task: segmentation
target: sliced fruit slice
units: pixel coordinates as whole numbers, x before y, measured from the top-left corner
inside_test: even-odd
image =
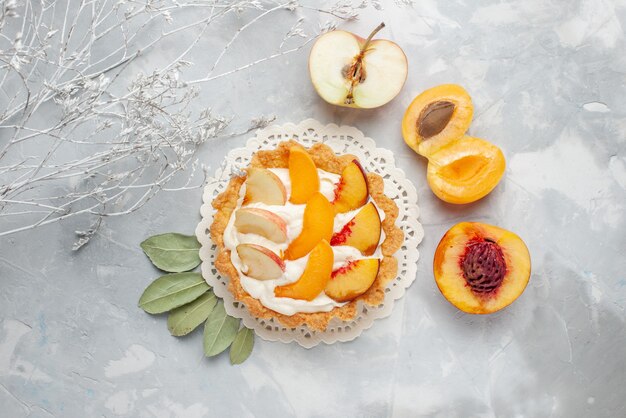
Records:
[[[285,221],[279,216],[267,210],[256,208],[241,208],[235,212],[236,219],[234,224],[238,231],[245,234],[250,233],[259,235],[277,243],[281,243],[287,241],[287,226]]]
[[[332,272],[331,278],[327,284],[325,290],[325,294],[336,301],[341,302],[345,302],[353,299],[365,293],[373,284],[378,274],[380,264],[380,260],[376,259],[363,259],[350,262],[345,266],[337,270]]]
[[[287,285],[277,287],[273,290],[277,297],[282,297],[305,300],[309,301],[315,299],[325,288],[331,276],[334,259],[334,254],[330,245],[326,240],[321,240],[312,250],[303,273],[299,279],[295,282]]]
[[[453,84],[446,84],[434,87],[423,92],[414,99],[405,112],[402,123],[402,132],[405,142],[417,153],[428,158],[435,152],[462,137],[469,127],[473,114],[473,105],[470,97],[463,87]]]
[[[462,222],[452,227],[442,238],[435,252],[433,267],[435,279],[440,291],[449,302],[464,312],[476,314],[488,314],[499,310],[509,305],[524,291],[530,278],[531,264],[529,252],[525,244],[516,234],[495,226],[480,223]]]
[[[372,255],[375,251],[379,243],[381,232],[381,220],[377,209],[374,204],[371,202],[366,205],[338,232],[333,235],[330,242],[332,246],[336,246],[345,245],[354,247],[361,251],[363,255]]]
[[[496,146],[482,139],[470,137],[464,137],[463,139],[441,150],[430,157],[427,172],[427,181],[433,192],[441,199],[450,203],[460,204],[473,202],[485,196],[494,189],[502,177],[505,169],[505,159],[501,150]]]
[[[263,168],[252,167],[247,170],[246,186],[246,190],[243,202],[244,205],[257,202],[272,205],[284,205],[286,201],[286,190],[279,177],[270,171]]]
[[[283,273],[285,269],[285,265],[282,259],[272,251],[262,246],[254,244],[239,244],[236,248],[238,254],[243,263],[247,267],[246,276],[260,280],[271,280],[279,278]]]
[[[299,236],[291,242],[284,254],[285,260],[294,260],[302,257],[309,253],[321,240],[330,240],[333,232],[334,212],[331,204],[321,193],[317,192],[309,200],[306,205],[303,216],[303,227]]]
[[[320,184],[317,169],[314,162],[306,150],[298,146],[294,146],[290,148],[289,159],[289,173],[291,184],[291,189],[290,202],[294,204],[305,204],[315,193],[319,191]]]
[[[366,173],[356,158],[343,169],[340,180],[335,189],[335,198],[332,203],[336,213],[344,213],[358,208],[362,206],[367,202],[368,194],[368,186]]]

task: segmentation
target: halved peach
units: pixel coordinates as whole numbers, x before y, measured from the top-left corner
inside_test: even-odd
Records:
[[[509,305],[524,291],[530,278],[531,264],[529,252],[525,244],[516,234],[495,226],[480,223],[462,222],[452,227],[442,238],[435,252],[433,267],[436,282],[443,296],[457,308],[467,313],[484,314],[495,312]]]
[[[286,190],[282,182],[277,175],[266,169],[256,167],[252,167],[247,169],[247,177],[245,182],[246,188],[243,205],[254,203],[264,203],[270,205],[284,205],[286,201]]]
[[[294,204],[305,204],[313,195],[319,191],[320,183],[317,169],[313,160],[306,150],[299,146],[292,146],[290,149],[288,162],[291,185],[291,189],[290,202]]]
[[[274,289],[274,294],[278,297],[306,300],[310,301],[316,298],[325,288],[330,278],[334,261],[334,254],[332,248],[326,240],[321,240],[312,250],[303,273],[296,282],[283,286],[279,286]]]
[[[402,123],[402,134],[406,143],[419,154],[428,158],[435,152],[462,137],[469,127],[473,114],[473,105],[470,97],[463,87],[455,84],[445,84],[434,87],[423,92],[414,99],[405,112]]]
[[[465,137],[461,140],[442,149],[430,156],[427,171],[427,181],[432,191],[441,199],[447,202],[459,204],[473,202],[485,196],[494,189],[502,177],[505,169],[505,159],[501,150],[496,146],[479,138]]]
[[[326,286],[325,290],[325,294],[336,301],[341,302],[345,302],[353,299],[365,293],[371,287],[379,271],[380,259],[359,259],[361,260],[352,261],[339,269],[332,272],[331,277]]]
[[[331,204],[321,193],[317,192],[307,201],[303,216],[303,227],[300,235],[293,240],[285,251],[284,258],[287,260],[294,260],[302,257],[309,253],[321,240],[329,241],[333,233],[334,215],[335,215]]]
[[[279,278],[283,273],[285,269],[285,265],[282,259],[272,251],[265,247],[254,244],[240,244],[235,248],[238,254],[243,263],[247,268],[246,275],[259,280],[271,280]]]
[[[287,226],[285,221],[279,216],[267,210],[256,208],[241,208],[235,212],[235,220],[234,225],[240,233],[250,233],[259,235],[277,243],[281,243],[287,241]]]
[[[378,245],[381,234],[381,221],[380,216],[376,207],[371,201],[363,207],[341,230],[333,235],[330,242],[332,246],[336,246],[345,245],[354,247],[361,251],[362,254],[368,256],[374,253]]]
[[[355,159],[343,169],[340,180],[335,189],[335,197],[332,203],[336,213],[345,213],[363,206],[367,202],[368,196],[368,190],[367,175],[359,162]]]

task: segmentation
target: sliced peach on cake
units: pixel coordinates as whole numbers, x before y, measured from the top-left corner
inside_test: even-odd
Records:
[[[303,227],[301,233],[290,244],[286,250],[284,256],[285,260],[296,260],[306,255],[318,244],[320,240],[330,240],[333,232],[334,216],[335,215],[331,204],[321,193],[317,192],[307,201],[303,216]]]
[[[460,204],[473,202],[485,196],[495,188],[504,174],[505,166],[505,159],[501,150],[496,146],[482,139],[471,137],[464,137],[463,139],[441,150],[430,156],[427,171],[427,181],[434,194],[441,199],[450,203]]]
[[[260,280],[272,280],[281,277],[285,269],[285,265],[282,259],[272,251],[265,247],[254,244],[239,244],[236,248],[237,253],[246,268],[245,274],[250,277]]]
[[[380,216],[376,207],[371,201],[363,207],[341,230],[333,235],[330,242],[332,246],[336,246],[345,245],[354,247],[361,251],[361,253],[367,256],[371,255],[375,252],[379,242],[381,234],[381,221]]]
[[[335,189],[335,197],[332,203],[336,213],[345,213],[363,206],[367,202],[368,196],[368,185],[366,173],[356,158],[343,169],[340,180]]]
[[[525,244],[516,234],[495,226],[480,223],[464,222],[452,227],[441,240],[436,250],[433,265],[435,280],[444,297],[457,308],[467,313],[484,314],[495,312],[509,305],[524,291],[530,278],[531,264],[529,252]]]
[[[288,163],[291,186],[291,193],[289,201],[294,204],[305,204],[313,195],[319,191],[320,183],[317,169],[313,160],[306,150],[299,146],[294,146],[290,148]]]
[[[262,203],[270,205],[285,205],[287,193],[284,185],[277,175],[266,169],[256,167],[252,167],[247,170],[247,177],[245,182],[246,188],[243,205],[254,203]]]
[[[278,297],[306,300],[310,301],[316,298],[325,288],[330,278],[334,261],[334,254],[332,248],[326,240],[321,240],[312,250],[303,273],[297,281],[287,285],[279,286],[274,289],[274,294]]]
[[[407,109],[402,121],[402,132],[404,140],[414,151],[427,158],[435,152],[462,137],[470,126],[473,114],[473,105],[470,97],[463,87],[453,84],[445,84],[428,89],[416,97]]]
[[[287,226],[285,221],[279,216],[267,210],[256,208],[241,208],[235,212],[235,226],[238,232],[245,234],[250,233],[259,235],[277,243],[284,243],[287,239]]]
[[[353,299],[365,293],[372,285],[378,274],[380,264],[380,260],[376,259],[359,259],[361,260],[352,261],[339,269],[332,272],[331,277],[326,286],[325,291],[326,295],[338,302],[345,302]]]

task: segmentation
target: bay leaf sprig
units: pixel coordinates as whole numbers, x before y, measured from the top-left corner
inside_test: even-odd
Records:
[[[246,327],[242,327],[238,332],[233,342],[230,347],[230,360],[232,365],[240,364],[244,362],[250,355],[253,349],[254,343],[254,332]]]
[[[205,321],[213,310],[217,303],[217,296],[210,290],[194,301],[185,305],[175,309],[169,313],[167,322],[170,333],[174,336],[183,336],[188,334]]]
[[[139,300],[139,306],[151,315],[169,312],[167,322],[170,333],[174,336],[183,336],[189,334],[204,323],[203,345],[205,355],[209,357],[216,356],[230,347],[230,360],[233,365],[240,364],[248,358],[254,346],[254,332],[246,327],[240,327],[240,320],[227,314],[223,302],[213,292],[200,273],[191,271],[201,263],[199,255],[200,245],[195,237],[176,233],[167,233],[150,237],[141,243],[141,248],[155,266],[168,273],[156,279],[145,290]]]
[[[173,273],[162,276],[157,279],[146,288],[139,301],[139,306],[147,312],[153,314],[163,313],[186,304],[192,302],[209,290],[209,286],[203,278],[200,273],[189,272],[183,273]]]
[[[166,233],[153,236],[143,241],[140,245],[144,252],[156,267],[167,272],[183,272],[191,270],[198,266],[201,262],[199,255],[200,244],[194,236],[185,235],[177,233]]]
[[[205,324],[204,331],[204,352],[207,357],[211,357],[221,353],[229,347],[236,337],[239,327],[240,320],[232,317],[227,314],[224,307],[223,301],[219,301],[209,316]]]

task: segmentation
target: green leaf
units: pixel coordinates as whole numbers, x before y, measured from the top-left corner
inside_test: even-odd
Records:
[[[234,365],[243,363],[247,359],[251,353],[253,349],[254,343],[254,332],[244,326],[240,329],[235,338],[230,348],[230,362]]]
[[[167,234],[155,235],[145,240],[140,245],[144,252],[156,267],[167,272],[182,272],[191,270],[200,264],[199,250],[201,246],[195,236],[191,236],[175,233],[165,233]]]
[[[210,290],[194,301],[178,308],[170,312],[167,322],[170,333],[174,336],[180,336],[187,335],[207,319],[208,316],[214,308],[217,302],[217,296]]]
[[[209,316],[205,324],[204,333],[204,352],[207,357],[215,356],[225,350],[233,341],[236,336],[239,326],[240,319],[229,316],[226,312],[224,306],[223,301],[219,301]]]
[[[200,273],[176,273],[164,275],[157,279],[145,289],[139,301],[139,306],[147,312],[153,314],[163,313],[186,304],[195,300],[210,288]]]

